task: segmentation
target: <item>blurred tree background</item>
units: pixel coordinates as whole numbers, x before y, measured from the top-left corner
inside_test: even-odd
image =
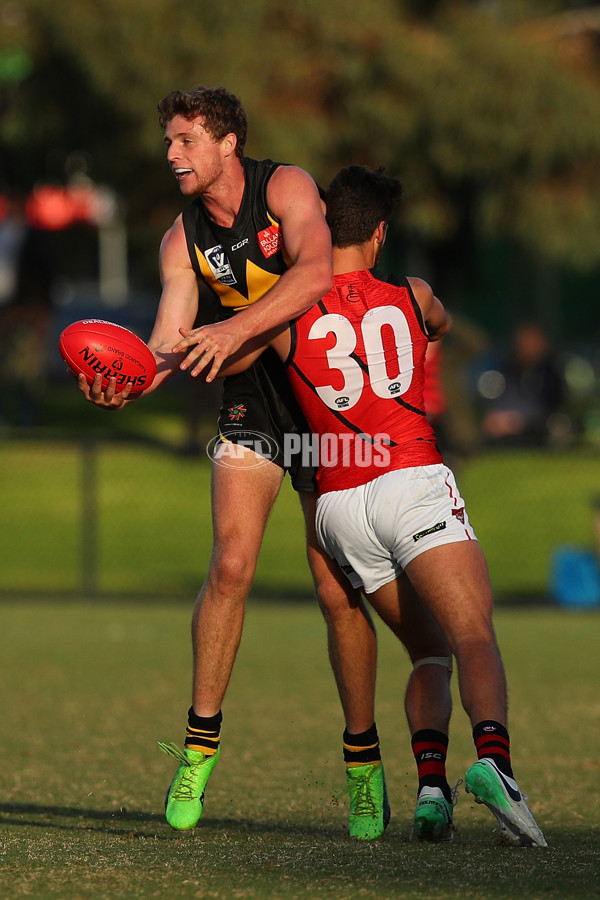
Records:
[[[0,0],[0,190],[28,191],[39,181],[63,182],[77,170],[116,189],[125,206],[132,277],[142,287],[157,291],[156,256],[159,238],[183,205],[167,171],[155,105],[170,89],[222,83],[242,98],[250,116],[249,154],[296,162],[325,185],[340,165],[356,162],[385,166],[406,183],[400,264],[429,278],[451,308],[463,309],[489,327],[508,333],[516,313],[529,309],[557,336],[589,333],[593,285],[600,269],[600,7],[549,0],[502,0],[478,3],[428,0],[289,0],[223,0],[219,3],[127,0]]]
[[[0,0],[0,440],[5,508],[14,512],[1,540],[14,566],[1,588],[76,585],[79,565],[84,590],[132,587],[128,582],[145,574],[157,590],[160,582],[151,565],[135,566],[130,540],[119,540],[120,528],[135,533],[139,498],[152,499],[155,522],[143,546],[166,577],[176,570],[179,587],[194,583],[208,558],[209,523],[177,507],[170,532],[182,555],[165,549],[165,509],[181,473],[191,480],[181,490],[193,500],[207,471],[196,464],[213,432],[219,389],[208,393],[182,376],[122,416],[104,416],[83,402],[64,372],[56,347],[60,328],[86,315],[112,319],[148,336],[159,296],[157,256],[160,238],[186,203],[169,173],[155,107],[170,90],[223,84],[241,98],[250,116],[248,155],[301,164],[325,187],[340,166],[356,163],[385,167],[404,182],[405,203],[386,245],[385,269],[425,277],[448,307],[455,322],[435,365],[449,400],[435,426],[462,469],[461,476],[499,591],[544,595],[553,549],[566,541],[588,546],[592,538],[592,503],[600,494],[596,451],[600,438],[600,345],[596,313],[600,258],[600,6],[569,0],[236,0],[176,2],[172,0]],[[296,499],[282,509],[271,549],[267,538],[263,584],[308,585]],[[135,437],[162,449],[139,488],[131,476],[135,464],[120,462],[118,440]],[[9,263],[19,242],[29,241],[17,287]],[[96,210],[69,221],[88,187],[99,202]],[[53,220],[42,224],[24,203],[41,195]],[[116,539],[125,552],[122,584],[110,568]],[[569,394],[560,396],[547,347],[556,354]],[[524,420],[534,415],[528,435],[514,429],[515,416]],[[537,449],[531,458],[513,450],[530,441]],[[594,602],[600,602],[600,573],[594,583]],[[123,486],[114,491],[114,471],[123,475]],[[506,505],[488,487],[501,485]],[[169,495],[147,493],[152,482]],[[535,324],[520,332],[523,319]],[[68,554],[62,538],[71,534]]]

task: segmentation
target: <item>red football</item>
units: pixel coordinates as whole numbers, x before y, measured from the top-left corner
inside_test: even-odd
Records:
[[[116,379],[117,391],[122,390],[128,382],[133,384],[129,397],[140,395],[152,382],[156,372],[156,363],[152,353],[144,342],[134,333],[122,326],[107,321],[96,319],[88,319],[74,322],[62,331],[59,341],[59,352],[73,373],[83,373],[90,385],[97,373],[102,374],[102,390],[106,390],[110,376]]]

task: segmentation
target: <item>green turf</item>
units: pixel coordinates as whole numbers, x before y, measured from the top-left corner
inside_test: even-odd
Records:
[[[392,820],[385,838],[376,844],[354,844],[344,834],[347,811],[341,756],[342,720],[326,656],[324,627],[313,605],[250,603],[241,649],[224,708],[223,753],[208,788],[204,817],[195,833],[175,834],[164,822],[161,805],[174,765],[156,749],[157,740],[181,741],[189,698],[189,609],[181,603],[2,603],[0,641],[2,727],[0,781],[0,897],[79,898],[281,898],[352,898],[458,898],[597,898],[600,857],[599,679],[597,614],[500,609],[497,614],[497,630],[504,654],[511,693],[511,728],[514,768],[551,846],[546,851],[496,846],[493,816],[462,794],[455,812],[457,835],[452,847],[413,846],[407,841],[417,781],[401,705],[408,664],[388,633],[380,629],[378,721],[392,804]],[[458,779],[474,758],[467,719],[456,702],[449,759],[449,778]]]
[[[504,594],[545,593],[554,548],[564,543],[591,549],[594,545],[594,502],[600,498],[600,468],[597,451],[542,452],[534,450],[513,450],[486,454],[475,458],[458,473],[459,486],[466,501],[471,519],[487,557],[492,581],[497,591]]]
[[[75,591],[85,584],[86,592],[110,593],[195,595],[204,577],[211,553],[210,470],[208,458],[169,453],[154,446],[99,443],[93,452],[78,443],[16,440],[0,443],[0,481],[4,514],[0,528],[3,556],[0,572],[0,591]],[[600,494],[600,468],[596,454],[588,452],[550,453],[522,450],[480,455],[458,469],[457,479],[470,516],[487,557],[495,595],[547,597],[553,550],[564,542],[590,548],[594,542],[593,499]],[[312,595],[312,586],[305,559],[303,522],[297,498],[287,478],[268,525],[255,579],[255,594],[265,596]]]

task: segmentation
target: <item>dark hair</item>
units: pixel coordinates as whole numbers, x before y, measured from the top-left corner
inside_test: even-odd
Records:
[[[332,235],[332,242],[335,247],[342,248],[357,244],[362,244],[370,238],[381,221],[388,222],[393,212],[400,202],[402,191],[402,184],[398,179],[385,175],[383,168],[373,169],[364,166],[352,165],[339,171],[329,185],[325,194],[326,216]]]
[[[159,123],[163,130],[174,117],[179,115],[188,120],[192,120],[199,117],[203,118],[203,126],[215,141],[221,141],[228,133],[233,133],[237,136],[236,155],[242,158],[247,136],[247,118],[246,113],[239,99],[223,87],[214,88],[199,86],[189,91],[185,92],[175,90],[166,96],[158,105]]]

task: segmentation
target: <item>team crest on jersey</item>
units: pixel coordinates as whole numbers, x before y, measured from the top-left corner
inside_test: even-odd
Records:
[[[458,519],[464,526],[465,522],[465,509],[464,507],[455,509],[452,510],[452,515]]]
[[[236,404],[228,409],[228,418],[232,421],[238,421],[242,419],[247,411],[247,409],[242,403]]]
[[[204,255],[214,277],[223,284],[228,285],[232,285],[237,282],[224,249],[222,245],[217,245],[204,251]]]
[[[272,225],[257,233],[258,242],[264,257],[269,258],[283,248],[283,238],[277,225]]]

